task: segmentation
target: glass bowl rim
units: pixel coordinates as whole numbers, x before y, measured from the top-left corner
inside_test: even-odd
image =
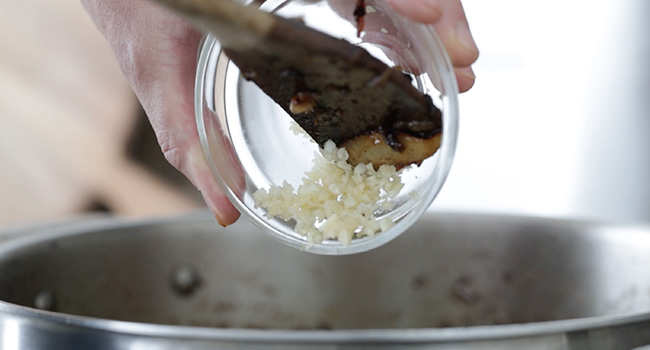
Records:
[[[381,232],[372,237],[355,238],[349,246],[342,246],[339,241],[333,242],[324,241],[320,244],[312,244],[286,235],[268,223],[266,218],[260,217],[248,207],[228,185],[222,176],[213,159],[210,143],[204,119],[204,114],[206,90],[211,92],[210,96],[214,95],[216,81],[214,72],[217,68],[208,66],[221,51],[215,53],[215,44],[218,45],[218,40],[213,34],[207,33],[201,42],[197,62],[194,97],[195,119],[198,133],[202,149],[212,175],[217,181],[227,198],[241,214],[271,237],[285,244],[301,250],[323,255],[342,255],[359,253],[373,249],[385,244],[398,236],[411,226],[416,220],[405,220],[406,217],[418,218],[426,211],[440,191],[450,171],[457,145],[459,123],[458,102],[458,88],[454,73],[453,66],[446,50],[433,26],[429,25],[418,24],[413,22],[414,26],[423,26],[437,50],[438,55],[434,56],[434,62],[439,74],[440,89],[445,91],[443,102],[443,128],[441,144],[437,152],[438,158],[434,171],[439,179],[420,201],[401,219],[390,229],[386,232]]]

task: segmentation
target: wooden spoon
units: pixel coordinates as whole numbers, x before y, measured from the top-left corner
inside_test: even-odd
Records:
[[[340,147],[345,147],[350,155],[349,162],[354,165],[361,163],[372,163],[376,167],[386,163],[399,167],[419,163],[436,152],[439,147],[442,127],[441,112],[433,104],[430,98],[413,87],[409,78],[399,70],[389,67],[361,48],[308,27],[299,21],[285,18],[228,0],[154,0],[182,14],[199,29],[213,33],[220,41],[227,55],[240,69],[245,78],[254,82],[289,114],[320,145],[331,139]]]

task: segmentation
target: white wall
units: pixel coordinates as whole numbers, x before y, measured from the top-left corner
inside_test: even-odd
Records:
[[[464,6],[481,55],[474,69],[478,79],[474,88],[460,97],[461,125],[458,152],[448,180],[430,210],[463,210],[621,221],[650,221],[650,65],[650,2],[643,0],[556,0],[534,1],[506,0],[465,0]]]

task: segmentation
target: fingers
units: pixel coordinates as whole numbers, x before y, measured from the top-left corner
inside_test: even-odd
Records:
[[[189,53],[196,52],[197,46],[190,49],[180,49],[183,56],[176,62],[167,61],[167,65],[161,64],[156,64],[155,83],[142,87],[147,89],[148,93],[141,93],[140,99],[155,131],[162,150],[167,160],[187,177],[200,192],[206,204],[221,225],[226,226],[235,222],[239,218],[239,213],[224,194],[209,168],[201,147],[194,117],[193,98],[193,83],[195,72],[196,56]],[[167,52],[167,56],[172,54],[172,50]],[[161,61],[152,60],[154,64]]]
[[[396,11],[409,18],[414,21],[428,24],[437,22],[440,18],[442,14],[442,10],[437,1],[423,0],[387,0],[390,6]]]
[[[444,18],[434,25],[440,35],[443,42],[448,51],[453,65],[457,67],[463,67],[471,65],[477,60],[479,53],[470,31],[468,24],[462,12],[463,18],[453,22],[452,19]]]
[[[469,65],[468,67],[456,68],[454,70],[457,81],[458,87],[460,92],[465,92],[471,89],[475,82],[475,76],[472,69]]]
[[[433,25],[440,37],[448,53],[456,72],[460,92],[468,91],[473,85],[475,78],[471,65],[477,60],[479,52],[473,38],[460,0],[386,0],[394,10],[415,21]]]
[[[173,151],[165,153],[171,164],[178,164],[177,168],[199,189],[206,204],[213,213],[218,222],[224,227],[233,223],[239,218],[240,214],[231,203],[218,184],[215,180],[213,175],[208,167],[199,143],[197,139],[178,153],[179,157],[177,158]]]
[[[219,223],[224,226],[234,223],[240,215],[224,194],[209,168],[201,147],[195,122],[193,98],[198,46],[200,41],[199,33],[179,22],[168,22],[150,42],[155,43],[155,49],[147,51],[146,66],[139,65],[139,83],[135,84],[141,102],[155,131],[162,150],[167,160],[187,177],[200,192],[208,207],[214,214]]]

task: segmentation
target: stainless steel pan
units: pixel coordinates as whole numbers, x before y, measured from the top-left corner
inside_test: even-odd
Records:
[[[0,341],[2,348],[95,349],[571,349],[630,349],[650,344],[650,228],[533,218],[445,213],[427,215],[413,228],[388,245],[361,255],[334,257],[313,255],[282,246],[243,221],[228,229],[220,228],[206,212],[179,218],[142,222],[129,222],[108,218],[6,235],[0,246]]]

